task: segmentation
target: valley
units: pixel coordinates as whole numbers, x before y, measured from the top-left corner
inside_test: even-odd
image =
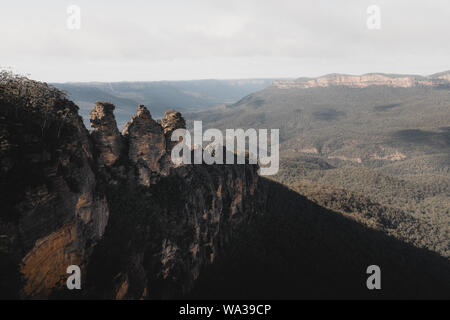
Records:
[[[229,126],[240,128],[280,128],[280,171],[273,179],[289,186],[317,203],[352,216],[368,225],[380,224],[379,228],[388,229],[392,219],[402,220],[409,225],[408,231],[391,231],[400,237],[437,252],[448,258],[450,254],[450,88],[447,84],[450,71],[428,77],[440,84],[394,85],[396,80],[405,78],[400,75],[383,76],[384,81],[369,85],[358,83],[363,77],[351,76],[352,82],[330,82],[337,79],[347,79],[347,76],[320,77],[316,79],[298,79],[295,83],[319,84],[315,86],[292,86],[292,81],[277,81],[268,88],[251,94],[224,108],[188,113],[187,118],[204,121],[205,127],[222,128]],[[392,212],[392,217],[375,222],[365,215],[377,216],[379,211]],[[419,79],[423,81],[429,78],[409,75],[408,79]],[[429,231],[421,230],[425,226]]]

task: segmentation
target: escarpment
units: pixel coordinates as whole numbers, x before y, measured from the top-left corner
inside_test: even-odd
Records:
[[[396,75],[377,73],[373,73],[361,75],[331,74],[315,78],[301,78],[293,80],[284,80],[274,81],[272,85],[273,87],[281,89],[303,89],[319,87],[341,86],[355,88],[364,88],[372,86],[384,86],[398,88],[429,87],[450,87],[449,75],[449,71],[425,77],[416,75]]]
[[[170,151],[174,144],[169,139],[174,130],[185,127],[185,121],[178,111],[169,111],[161,121],[155,121],[146,107],[140,105],[121,135],[114,117],[114,105],[106,102],[97,103],[90,115],[92,131],[88,132],[78,114],[78,107],[57,90],[44,84],[3,74],[0,85],[1,178],[2,212],[0,218],[0,296],[8,298],[33,298],[64,297],[68,292],[66,285],[68,265],[79,265],[81,270],[82,289],[69,292],[79,296],[121,299],[172,297],[188,292],[204,267],[212,263],[232,237],[235,226],[250,222],[261,210],[261,201],[256,191],[259,179],[255,165],[224,165],[216,166],[198,165],[174,166],[170,160]]]
[[[105,236],[92,257],[88,275],[89,297],[134,299],[145,298],[172,298],[188,292],[204,267],[214,262],[226,245],[232,241],[237,226],[249,224],[261,212],[264,202],[257,190],[259,179],[254,166],[240,165],[215,166],[203,165],[188,165],[172,168],[170,175],[163,177],[149,188],[142,186],[132,190],[121,184],[109,188],[109,197],[111,208],[111,218]]]
[[[93,147],[89,134],[77,113],[78,108],[60,92],[44,84],[2,74],[0,80],[1,183],[0,190],[2,207],[0,219],[0,296],[8,298],[31,297],[46,298],[55,290],[64,286],[67,275],[66,270],[69,265],[78,265],[84,273],[93,248],[101,238],[108,222],[109,210],[105,195],[96,177],[96,167],[93,160]]]
[[[230,241],[237,226],[248,223],[262,211],[264,200],[257,192],[259,178],[256,165],[188,165],[174,166],[170,160],[171,143],[170,136],[174,130],[185,127],[185,122],[180,113],[172,110],[167,112],[160,122],[153,120],[147,108],[140,104],[136,113],[125,126],[123,135],[126,146],[121,163],[108,169],[112,171],[126,167],[127,176],[107,184],[108,200],[110,205],[111,217],[105,236],[93,255],[88,272],[88,297],[115,299],[129,299],[175,297],[188,292],[204,267],[214,262],[223,247]]]

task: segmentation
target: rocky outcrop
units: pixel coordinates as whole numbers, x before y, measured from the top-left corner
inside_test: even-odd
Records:
[[[315,147],[305,146],[307,147],[300,148],[299,147],[298,152],[304,153],[319,154],[319,152],[317,148]]]
[[[161,120],[161,124],[164,131],[164,134],[166,138],[167,144],[167,150],[169,153],[172,149],[174,145],[178,143],[177,141],[171,141],[171,136],[173,132],[177,129],[185,129],[186,127],[186,123],[184,119],[181,115],[181,113],[175,110],[170,110],[166,112],[165,112],[164,116]]]
[[[90,114],[90,122],[93,130],[91,134],[93,140],[98,151],[98,162],[100,166],[111,166],[118,160],[123,150],[123,145],[122,138],[118,129],[113,112],[115,108],[113,104],[106,102],[98,102]]]
[[[166,152],[166,143],[163,130],[160,124],[153,120],[149,111],[145,106],[139,104],[137,113],[126,125],[123,131],[124,136],[127,140],[129,148],[128,154],[128,158],[135,169],[138,183],[149,187],[152,180],[152,176],[161,172],[161,161]]]
[[[185,121],[178,111],[169,110],[159,123],[152,119],[149,110],[140,104],[137,113],[124,128],[123,133],[128,153],[124,158],[130,173],[121,181],[109,185],[111,213],[111,221],[106,235],[93,257],[88,271],[93,278],[89,283],[89,294],[96,298],[132,299],[172,297],[188,292],[204,267],[214,262],[222,247],[232,239],[234,229],[238,226],[247,223],[261,211],[263,199],[257,192],[259,178],[256,165],[230,165],[224,166],[190,165],[174,166],[170,160],[171,146],[167,147],[172,131],[185,127]],[[107,249],[117,246],[113,244],[119,237],[124,245],[115,250]],[[117,266],[117,261],[123,262]]]
[[[371,74],[357,75],[331,74],[312,79],[308,78],[301,78],[294,80],[282,80],[273,82],[272,87],[283,89],[292,89],[298,88],[303,89],[319,87],[342,86],[354,88],[364,88],[372,86],[383,86],[403,88],[420,87],[450,86],[450,82],[449,73],[438,74],[426,77],[415,75],[399,75],[375,73],[369,73]]]
[[[406,159],[407,157],[406,155],[398,151],[393,152],[395,153],[390,154],[380,155],[376,153],[370,154],[368,158],[370,159],[377,160],[397,161],[400,161]]]
[[[5,76],[0,84],[0,105],[1,157],[2,161],[1,182],[2,208],[0,218],[0,232],[2,244],[0,251],[0,269],[4,270],[3,263],[8,262],[12,269],[10,273],[2,274],[0,281],[0,295],[4,296],[3,286],[8,286],[8,296],[44,298],[65,285],[66,270],[69,265],[76,264],[84,271],[93,248],[103,235],[108,221],[109,210],[106,198],[97,180],[93,157],[93,147],[88,133],[77,113],[78,108],[58,91],[43,84],[24,79]],[[21,281],[11,282],[14,274],[18,275]]]
[[[231,240],[237,227],[249,222],[262,211],[264,193],[258,192],[259,180],[256,165],[172,165],[170,158],[171,144],[167,143],[173,130],[185,127],[185,121],[178,111],[169,111],[159,123],[152,118],[148,109],[141,105],[120,135],[113,115],[114,105],[106,102],[97,103],[90,118],[93,129],[90,135],[77,113],[79,109],[60,92],[44,84],[18,78],[11,78],[12,83],[0,83],[0,112],[1,191],[3,208],[0,217],[0,297],[38,298],[59,297],[68,293],[86,297],[129,299],[172,297],[188,292],[204,267],[212,263]],[[74,293],[67,290],[65,283],[68,276],[66,270],[69,265],[79,265],[82,273],[82,290]]]
[[[362,159],[359,157],[354,158],[350,157],[348,157],[341,155],[330,155],[332,156],[328,156],[327,159],[337,159],[343,161],[348,161],[360,164],[362,163]]]

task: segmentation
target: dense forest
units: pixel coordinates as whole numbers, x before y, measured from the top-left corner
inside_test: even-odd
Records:
[[[381,86],[362,88],[351,88],[342,86],[302,89],[282,89],[272,86],[261,91],[256,92],[225,108],[195,112],[188,115],[191,119],[204,121],[206,127],[224,128],[280,128],[280,170],[276,176],[271,177],[319,204],[342,213],[363,223],[421,247],[433,250],[448,258],[450,253],[450,90],[446,88],[416,87],[412,88],[396,88]]]

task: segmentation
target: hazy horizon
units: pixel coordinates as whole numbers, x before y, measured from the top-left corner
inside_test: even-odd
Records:
[[[273,80],[277,79],[284,80],[292,80],[304,77],[301,75],[296,77],[265,77],[231,78],[207,78],[177,79],[169,80],[165,79],[155,80],[128,80],[106,81],[92,81],[88,80],[84,81],[74,81],[52,82],[48,83],[74,84],[85,84],[108,83],[129,83],[162,82],[173,82],[208,81],[236,81],[267,80]],[[450,68],[449,70],[442,70],[427,74],[400,73],[384,72],[369,72],[361,74],[340,73],[334,72],[330,72],[316,76],[305,77],[306,78],[318,78],[326,76],[332,74],[338,74],[354,76],[359,76],[371,74],[401,75],[410,76],[422,76],[426,77],[443,72],[450,72]]]

